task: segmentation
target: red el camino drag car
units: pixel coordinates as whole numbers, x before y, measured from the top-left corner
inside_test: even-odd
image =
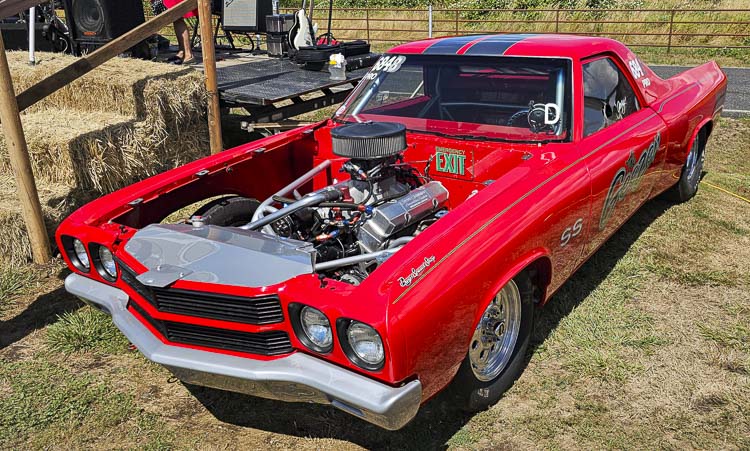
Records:
[[[77,211],[62,223],[55,238],[71,271],[65,289],[111,314],[115,324],[146,357],[168,368],[182,381],[280,400],[324,402],[387,429],[400,429],[413,418],[422,404],[447,387],[470,409],[488,408],[519,377],[533,327],[533,308],[540,306],[646,201],[668,190],[677,202],[694,196],[701,176],[705,147],[723,107],[726,79],[713,61],[663,81],[623,44],[609,39],[554,35],[487,35],[426,40],[398,46],[383,56],[330,120],[256,141],[180,167],[100,198]],[[208,200],[191,218],[175,225],[162,222],[171,212]]]

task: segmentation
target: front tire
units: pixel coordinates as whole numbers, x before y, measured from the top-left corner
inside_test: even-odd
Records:
[[[466,356],[450,388],[460,405],[466,410],[474,412],[487,409],[499,400],[503,393],[509,389],[521,374],[525,365],[525,356],[529,346],[534,324],[534,304],[535,288],[528,274],[522,273],[511,280],[498,292],[490,303],[473,331]]]
[[[201,216],[205,225],[212,225],[232,227],[238,227],[246,224],[252,221],[252,217],[260,203],[255,199],[236,196],[226,196],[212,201],[208,203],[195,212],[193,216]]]
[[[705,148],[706,140],[705,131],[701,130],[694,140],[682,170],[681,177],[671,190],[670,197],[673,201],[680,203],[688,201],[696,194],[702,175],[703,166],[705,161]]]

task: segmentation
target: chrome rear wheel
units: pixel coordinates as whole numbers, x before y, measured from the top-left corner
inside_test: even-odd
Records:
[[[678,181],[667,195],[668,198],[676,202],[684,202],[690,199],[696,194],[702,175],[705,158],[705,146],[707,138],[707,130],[702,128],[694,139],[687,155]]]
[[[697,189],[698,182],[700,181],[701,174],[705,158],[701,141],[701,137],[699,136],[694,141],[687,157],[685,167],[687,182],[693,190]]]
[[[477,379],[484,382],[490,381],[496,378],[506,367],[511,358],[517,342],[521,325],[522,312],[521,295],[515,282],[511,279],[494,298],[486,309],[475,330],[470,343],[468,352],[471,369]]]

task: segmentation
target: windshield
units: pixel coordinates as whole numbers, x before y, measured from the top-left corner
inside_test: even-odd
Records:
[[[339,122],[381,121],[402,123],[411,131],[430,133],[468,138],[482,138],[521,141],[566,140],[570,135],[570,60],[544,58],[401,55],[386,54],[382,57],[365,77],[334,117]]]

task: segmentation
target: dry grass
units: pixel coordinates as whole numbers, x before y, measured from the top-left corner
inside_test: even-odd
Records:
[[[0,329],[21,331],[0,337],[0,448],[86,447],[303,449],[342,448],[432,449],[441,447],[495,449],[644,449],[664,448],[747,449],[750,445],[750,311],[747,306],[750,270],[750,204],[703,185],[693,201],[675,206],[658,199],[646,205],[562,289],[540,313],[526,371],[512,389],[489,411],[466,417],[440,397],[422,407],[417,419],[400,432],[388,433],[331,408],[305,404],[287,404],[170,382],[170,373],[133,353],[127,353],[118,339],[105,343],[96,338],[117,334],[109,320],[77,304],[59,289],[60,281],[53,277],[39,289],[28,289],[27,275],[21,274],[9,290],[16,298],[12,307],[0,311]],[[705,180],[716,184],[735,179],[748,190],[750,121],[725,120],[710,141]]]
[[[102,193],[107,193],[147,177],[206,155],[207,143],[207,123],[200,119],[176,129],[157,127],[147,121],[135,121],[129,118],[104,112],[87,112],[67,110],[49,109],[23,115],[22,119],[28,143],[33,169],[39,183],[61,184]],[[0,173],[10,173],[10,166],[4,144],[0,140]]]
[[[191,122],[203,114],[206,94],[202,75],[194,69],[128,58],[114,58],[31,107],[29,111],[44,111],[50,108],[75,109],[82,111],[113,113],[139,120],[148,119],[160,126],[178,121]],[[28,53],[20,51],[7,52],[15,89],[18,93],[44,78],[78,60],[66,54],[46,53],[37,53],[38,64],[32,67],[28,65]]]

